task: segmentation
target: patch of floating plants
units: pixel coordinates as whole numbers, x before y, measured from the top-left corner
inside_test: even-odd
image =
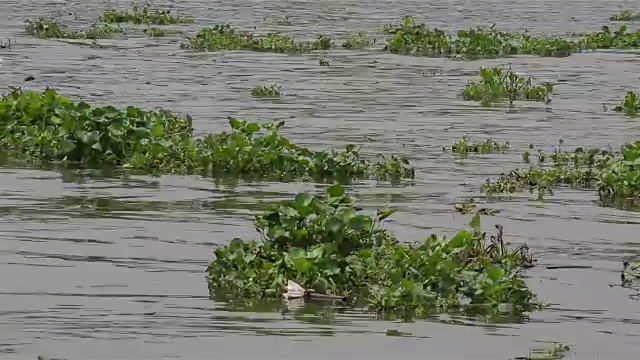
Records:
[[[125,32],[121,24],[131,24],[164,25],[194,23],[193,19],[176,15],[172,15],[170,11],[151,9],[149,5],[133,5],[130,10],[125,10],[107,9],[99,16],[95,23],[87,29],[81,30],[72,30],[52,19],[40,18],[32,20],[27,20],[25,28],[27,33],[38,38],[49,39],[97,39],[110,38]],[[182,33],[177,30],[168,30],[155,27],[151,27],[143,30],[144,33],[151,37],[162,37],[172,34]]]
[[[454,207],[457,212],[461,214],[473,214],[488,215],[488,216],[495,215],[501,211],[487,208],[479,208],[476,204],[474,198],[469,198],[460,203],[455,203]]]
[[[494,68],[484,68],[483,66],[480,70],[481,81],[469,81],[462,92],[462,98],[466,100],[478,101],[486,105],[499,102],[506,102],[511,105],[517,100],[528,101],[551,102],[550,95],[553,90],[553,85],[548,82],[534,85],[531,77],[525,77],[517,74],[510,69]]]
[[[579,39],[563,39],[559,37],[552,37],[534,36],[527,33],[510,33],[501,31],[492,26],[488,29],[480,28],[461,30],[452,35],[445,31],[437,28],[429,28],[424,24],[419,24],[411,17],[405,17],[401,24],[388,24],[384,26],[384,32],[390,35],[384,49],[391,53],[417,56],[440,57],[446,57],[462,59],[474,59],[508,57],[518,55],[534,55],[546,57],[564,57],[572,54],[590,50],[605,49],[627,49],[640,47],[640,31],[628,32],[628,27],[624,24],[616,31],[612,32],[609,27],[605,26],[598,32],[583,34]]]
[[[370,46],[375,42],[363,33],[358,33],[346,38],[342,44],[336,44],[328,35],[320,35],[315,40],[307,41],[296,41],[292,37],[276,33],[270,33],[263,36],[258,36],[251,33],[238,31],[234,29],[229,25],[218,25],[211,27],[202,29],[196,34],[187,39],[187,43],[182,45],[183,48],[198,51],[244,50],[257,51],[262,51],[280,53],[308,53],[320,50],[327,50],[331,48],[338,47],[346,49],[362,49]]]
[[[635,13],[629,10],[624,10],[620,12],[613,15],[608,19],[611,21],[631,21],[640,20],[640,12]]]
[[[392,53],[418,56],[462,58],[467,59],[492,58],[511,56],[522,54],[559,57],[566,56],[584,49],[584,44],[557,38],[536,37],[526,34],[508,33],[500,31],[493,26],[488,29],[479,28],[457,31],[454,37],[443,30],[436,28],[432,29],[423,24],[417,24],[412,17],[406,16],[401,24],[386,24],[383,31],[391,35],[386,44],[385,50]]]
[[[99,18],[99,22],[115,24],[124,23],[138,24],[159,25],[184,24],[194,23],[195,21],[189,17],[180,16],[179,14],[173,15],[170,10],[164,10],[152,9],[149,4],[140,5],[134,4],[130,10],[119,10],[110,8],[104,11]]]
[[[134,107],[119,109],[112,106],[94,107],[84,102],[74,102],[60,95],[52,88],[41,93],[14,89],[0,100],[0,150],[12,158],[31,163],[71,163],[86,167],[115,166],[155,173],[176,173],[243,178],[306,179],[347,181],[358,178],[386,179],[393,181],[414,177],[414,170],[404,158],[380,156],[379,160],[374,162],[362,158],[354,144],[341,151],[314,151],[294,144],[279,132],[285,121],[261,124],[230,118],[231,131],[207,135],[201,138],[194,137],[191,117],[178,115],[166,110],[147,111]]]
[[[274,84],[268,85],[259,85],[251,89],[251,95],[255,97],[268,98],[281,98],[281,91],[282,87],[278,84]]]
[[[630,116],[636,117],[640,115],[640,96],[636,93],[632,91],[629,91],[623,100],[622,103],[614,108],[614,111],[622,112]]]
[[[571,349],[568,345],[560,343],[554,342],[549,346],[545,348],[538,348],[530,350],[528,356],[518,356],[512,360],[560,360],[566,357],[566,353]]]
[[[574,188],[587,190],[591,189],[596,190],[600,201],[603,206],[614,206],[635,209],[640,205],[640,141],[624,144],[620,151],[597,149],[584,149],[579,147],[572,151],[562,150],[561,145],[551,153],[548,154],[541,150],[537,151],[538,163],[526,169],[517,169],[500,175],[497,179],[489,180],[482,186],[481,191],[487,195],[506,194],[527,190],[531,192],[537,192],[539,199],[548,194],[553,194],[554,189],[562,185]],[[530,152],[525,152],[523,156],[525,162],[530,162]]]
[[[304,289],[312,288],[314,293],[354,306],[361,306],[383,317],[417,318],[440,312],[470,312],[488,315],[504,312],[521,314],[539,307],[535,296],[527,287],[521,275],[522,270],[534,264],[525,244],[514,249],[504,241],[502,227],[497,225],[497,234],[488,238],[480,230],[480,216],[475,214],[468,230],[461,231],[452,237],[431,235],[425,241],[403,244],[381,225],[382,221],[394,213],[393,209],[380,209],[373,216],[362,211],[341,185],[335,184],[327,188],[324,194],[299,193],[294,199],[273,205],[270,209],[256,217],[255,224],[262,240],[245,241],[235,238],[227,246],[214,250],[215,257],[208,267],[208,283],[212,297],[242,306],[264,303],[280,303],[290,281]]]
[[[91,39],[110,38],[117,34],[122,33],[122,29],[116,25],[97,22],[87,29],[83,30],[72,30],[63,25],[53,20],[43,18],[39,18],[34,20],[27,20],[26,23],[25,29],[27,33],[33,36],[44,39]]]
[[[483,141],[479,142],[475,142],[471,141],[468,137],[462,137],[454,142],[450,149],[452,153],[460,155],[467,155],[471,153],[484,154],[497,153],[501,153],[506,151],[510,148],[510,144],[508,142],[504,143],[499,143],[490,139]],[[442,149],[445,151],[448,149],[444,148]]]

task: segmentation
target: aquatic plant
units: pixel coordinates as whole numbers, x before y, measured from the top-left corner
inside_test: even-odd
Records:
[[[454,207],[457,212],[461,214],[472,214],[489,215],[489,216],[497,214],[500,211],[496,210],[487,208],[479,208],[475,203],[474,198],[470,198],[460,203],[455,203]]]
[[[633,32],[629,32],[627,24],[622,24],[619,29],[613,32],[611,30],[608,26],[603,26],[601,31],[585,34],[584,39],[587,47],[595,49],[635,49],[640,48],[640,30]]]
[[[166,10],[152,9],[149,3],[142,5],[138,4],[134,4],[130,10],[118,10],[111,8],[104,11],[99,18],[99,22],[112,24],[117,23],[149,24],[158,25],[166,25],[175,24],[194,23],[194,19],[178,15],[172,15],[170,10]]]
[[[385,51],[398,54],[435,57],[449,57],[467,59],[507,57],[519,54],[559,57],[582,51],[586,49],[584,42],[545,37],[535,37],[528,34],[509,33],[498,30],[494,25],[487,29],[480,28],[460,30],[453,36],[438,28],[430,29],[424,24],[417,24],[412,17],[405,16],[401,24],[388,24],[384,26],[384,32],[391,35],[385,47]]]
[[[567,185],[575,188],[592,189],[597,188],[600,180],[600,174],[608,165],[613,158],[613,153],[606,150],[577,148],[573,151],[564,151],[559,147],[549,154],[545,154],[542,150],[538,154],[538,164],[530,166],[527,170],[518,169],[502,174],[495,180],[488,179],[486,183],[482,185],[481,192],[488,195],[503,194],[509,194],[526,190],[537,193],[541,199],[544,195],[553,195],[553,190],[559,185]]]
[[[546,348],[542,348],[534,349],[530,350],[528,356],[517,357],[513,360],[559,360],[565,358],[566,354],[570,349],[568,345],[556,342],[553,342],[550,346]]]
[[[640,12],[635,13],[629,10],[624,10],[620,12],[612,15],[609,19],[611,21],[629,21],[640,20]]]
[[[462,92],[463,99],[468,100],[479,101],[483,103],[489,103],[506,101],[510,104],[517,100],[550,102],[550,95],[553,90],[553,85],[547,82],[538,85],[534,85],[531,77],[527,77],[521,76],[512,71],[511,68],[506,69],[500,68],[484,68],[483,66],[480,70],[481,81],[469,81]]]
[[[116,25],[101,23],[100,22],[96,23],[87,30],[70,30],[65,26],[51,19],[39,18],[33,20],[25,20],[25,29],[28,34],[44,39],[50,38],[63,39],[90,39],[107,38],[123,31]]]
[[[420,243],[402,244],[389,232],[382,227],[381,222],[394,213],[394,209],[380,209],[373,216],[362,211],[341,185],[332,185],[319,195],[300,193],[292,200],[273,205],[268,211],[256,216],[255,225],[262,241],[245,241],[235,238],[227,246],[214,250],[215,257],[207,268],[207,278],[210,291],[213,297],[235,303],[242,303],[260,300],[278,302],[289,280],[321,293],[345,297],[348,303],[365,305],[372,311],[382,316],[420,317],[434,312],[468,310],[492,313],[508,304],[515,312],[531,310],[535,305],[535,297],[526,286],[520,275],[522,269],[533,264],[526,246],[511,248],[504,242],[502,228],[497,225],[498,233],[488,241],[480,230],[480,217],[476,214],[471,222],[471,229],[461,231],[451,238],[433,235]]]
[[[370,38],[365,34],[361,32],[350,36],[345,39],[341,46],[342,48],[349,49],[363,49],[369,47],[374,44],[375,44],[375,40]]]
[[[600,200],[605,205],[616,206],[626,208],[638,208],[640,205],[640,141],[627,143],[623,145],[620,152],[610,155],[610,159],[602,169],[599,174],[599,180],[597,189]]]
[[[451,152],[459,155],[466,155],[470,153],[476,153],[483,154],[496,153],[503,152],[510,148],[509,142],[503,143],[499,143],[490,139],[483,141],[479,142],[475,142],[471,141],[468,137],[463,136],[463,137],[455,141],[451,148]]]
[[[634,91],[629,91],[626,95],[621,104],[615,107],[613,111],[622,112],[631,116],[636,116],[640,115],[640,97]]]
[[[354,144],[341,151],[314,151],[294,144],[280,133],[284,121],[261,124],[230,118],[231,131],[207,135],[201,138],[193,137],[192,117],[176,115],[166,110],[148,111],[133,107],[118,109],[112,106],[94,107],[84,102],[76,103],[59,95],[54,89],[47,89],[41,93],[14,89],[0,100],[0,150],[14,158],[36,163],[51,162],[76,163],[85,167],[106,166],[120,166],[152,172],[196,174],[207,176],[222,176],[287,179],[337,179],[343,181],[358,178],[397,179],[414,177],[414,170],[404,158],[382,156],[375,162],[363,159]]]
[[[211,27],[202,29],[194,36],[188,37],[188,42],[181,47],[188,49],[202,51],[237,50],[268,51],[278,53],[306,53],[318,50],[325,50],[331,48],[332,42],[330,38],[326,36],[320,36],[316,39],[312,41],[308,41],[296,42],[292,37],[274,33],[268,34],[262,37],[247,33],[238,32],[229,25],[218,25]]]
[[[281,85],[278,84],[264,85],[260,85],[256,86],[251,89],[251,95],[255,97],[281,97]]]
[[[164,37],[168,36],[182,33],[181,31],[164,29],[156,27],[150,27],[142,30],[149,37],[154,37],[152,38],[160,37]]]

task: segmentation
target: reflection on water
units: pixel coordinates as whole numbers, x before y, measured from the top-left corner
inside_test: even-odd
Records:
[[[239,309],[209,300],[204,271],[214,248],[235,237],[256,238],[250,218],[272,202],[286,199],[300,191],[317,191],[325,185],[298,183],[233,183],[181,176],[154,177],[62,169],[33,170],[5,164],[0,170],[0,350],[5,358],[34,358],[39,354],[72,359],[245,358],[374,358],[505,359],[526,353],[536,340],[569,343],[576,358],[632,359],[640,352],[637,290],[618,286],[621,258],[638,253],[637,214],[596,206],[594,193],[564,189],[543,202],[526,193],[489,204],[502,212],[484,222],[488,229],[499,221],[511,242],[528,242],[540,264],[527,273],[529,284],[550,307],[518,322],[511,319],[492,324],[481,319],[442,315],[418,322],[377,321],[361,309]],[[287,136],[317,149],[356,143],[368,154],[383,152],[409,156],[417,166],[416,185],[399,187],[362,181],[352,187],[367,208],[391,205],[400,209],[387,226],[405,240],[425,238],[430,232],[451,233],[467,224],[469,218],[456,214],[451,204],[476,192],[484,179],[521,165],[518,152],[456,160],[441,149],[462,135],[508,141],[518,150],[531,143],[550,148],[561,138],[569,146],[614,146],[639,137],[640,123],[602,109],[617,102],[628,89],[637,87],[637,55],[632,53],[588,53],[561,59],[520,58],[464,62],[398,56],[371,51],[333,51],[326,54],[333,66],[318,67],[318,54],[301,56],[238,52],[192,54],[179,50],[178,38],[104,40],[102,49],[25,37],[21,21],[53,11],[79,13],[82,23],[106,6],[96,1],[40,2],[0,3],[0,38],[16,37],[13,49],[1,49],[0,85],[18,84],[28,74],[36,78],[28,87],[57,86],[66,94],[101,103],[167,108],[192,114],[197,132],[227,129],[226,115],[259,119],[285,119]],[[202,25],[228,22],[245,29],[256,26],[258,32],[279,30],[304,38],[327,32],[339,37],[358,30],[373,34],[381,24],[412,14],[434,26],[446,28],[496,24],[506,30],[526,27],[534,33],[559,34],[595,30],[605,24],[610,12],[630,2],[603,3],[591,0],[490,2],[358,1],[266,1],[232,2],[189,0],[170,6],[197,17]],[[528,104],[513,110],[479,107],[456,98],[464,83],[476,75],[479,66],[504,64],[557,85],[552,105]],[[282,82],[285,95],[282,101],[262,101],[251,98],[249,88],[264,82]],[[286,17],[290,25],[275,20]]]

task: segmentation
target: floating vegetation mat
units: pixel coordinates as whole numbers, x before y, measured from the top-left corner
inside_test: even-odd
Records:
[[[527,288],[521,276],[521,269],[532,266],[533,262],[525,244],[513,249],[503,239],[502,227],[497,225],[497,234],[489,239],[480,230],[480,218],[477,213],[473,218],[470,229],[461,231],[452,237],[431,235],[426,240],[409,244],[402,244],[388,231],[381,226],[381,222],[394,213],[393,209],[380,209],[373,216],[362,211],[341,185],[333,185],[320,195],[300,193],[292,200],[278,204],[256,217],[255,226],[261,237],[260,241],[232,240],[229,245],[215,250],[215,258],[208,267],[208,282],[213,297],[238,304],[248,304],[266,301],[279,302],[286,291],[288,282],[292,281],[319,294],[340,298],[348,304],[364,306],[378,315],[404,318],[423,317],[433,313],[445,311],[469,311],[486,314],[524,312],[537,307],[534,294]]]
[[[201,138],[194,137],[191,117],[178,115],[166,110],[147,111],[131,106],[121,110],[112,106],[95,107],[83,102],[74,102],[60,95],[53,89],[37,92],[14,89],[0,100],[0,150],[13,157],[32,162],[51,162],[74,163],[84,166],[118,166],[149,171],[155,173],[178,173],[211,176],[221,175],[255,178],[294,179],[337,179],[345,181],[360,178],[396,180],[414,177],[414,170],[404,158],[380,155],[378,162],[363,159],[355,145],[349,145],[344,150],[315,151],[296,145],[280,133],[285,121],[261,124],[230,118],[231,131],[207,135]]]

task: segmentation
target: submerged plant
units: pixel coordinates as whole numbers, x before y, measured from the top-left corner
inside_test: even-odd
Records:
[[[207,279],[212,296],[240,303],[262,300],[278,301],[289,280],[321,293],[344,297],[347,303],[363,304],[376,314],[409,318],[439,311],[471,310],[492,313],[505,304],[511,305],[516,312],[530,310],[535,305],[534,297],[520,276],[521,268],[533,265],[525,245],[513,250],[502,239],[502,228],[498,226],[498,234],[487,240],[480,230],[480,219],[476,213],[471,223],[471,230],[463,230],[451,238],[433,235],[422,242],[411,244],[400,244],[380,223],[395,211],[390,209],[378,210],[375,216],[364,213],[357,207],[355,199],[347,195],[342,185],[332,185],[321,195],[301,193],[292,200],[275,205],[268,211],[256,217],[255,225],[263,240],[246,242],[236,238],[227,246],[214,250],[215,258],[207,268]]]
[[[152,9],[149,4],[140,5],[135,3],[130,10],[124,10],[108,9],[103,12],[99,19],[100,22],[107,23],[123,23],[144,24],[163,25],[189,23],[193,23],[195,21],[190,18],[177,15],[172,15],[170,10],[164,10]]]
[[[255,97],[281,97],[281,85],[277,84],[273,84],[269,85],[261,85],[251,88],[251,95]]]
[[[280,133],[284,121],[261,124],[230,118],[231,132],[209,134],[201,138],[193,137],[192,117],[176,115],[166,110],[148,111],[133,107],[119,109],[112,106],[95,107],[83,102],[76,103],[59,95],[54,89],[48,89],[41,93],[15,89],[0,100],[0,150],[14,158],[32,162],[53,162],[76,163],[83,166],[118,166],[160,173],[187,173],[214,176],[221,175],[239,177],[291,179],[338,179],[342,181],[358,178],[372,178],[396,180],[415,177],[414,171],[406,159],[390,156],[374,162],[362,158],[353,144],[340,151],[314,151],[294,144]]]
[[[549,83],[543,83],[538,85],[534,85],[531,77],[527,77],[521,76],[512,71],[511,68],[506,69],[500,68],[484,68],[483,66],[480,70],[481,81],[469,81],[463,90],[462,97],[466,100],[470,100],[479,101],[483,103],[490,103],[506,101],[510,104],[517,100],[550,102],[550,95],[553,90],[553,85]]]

